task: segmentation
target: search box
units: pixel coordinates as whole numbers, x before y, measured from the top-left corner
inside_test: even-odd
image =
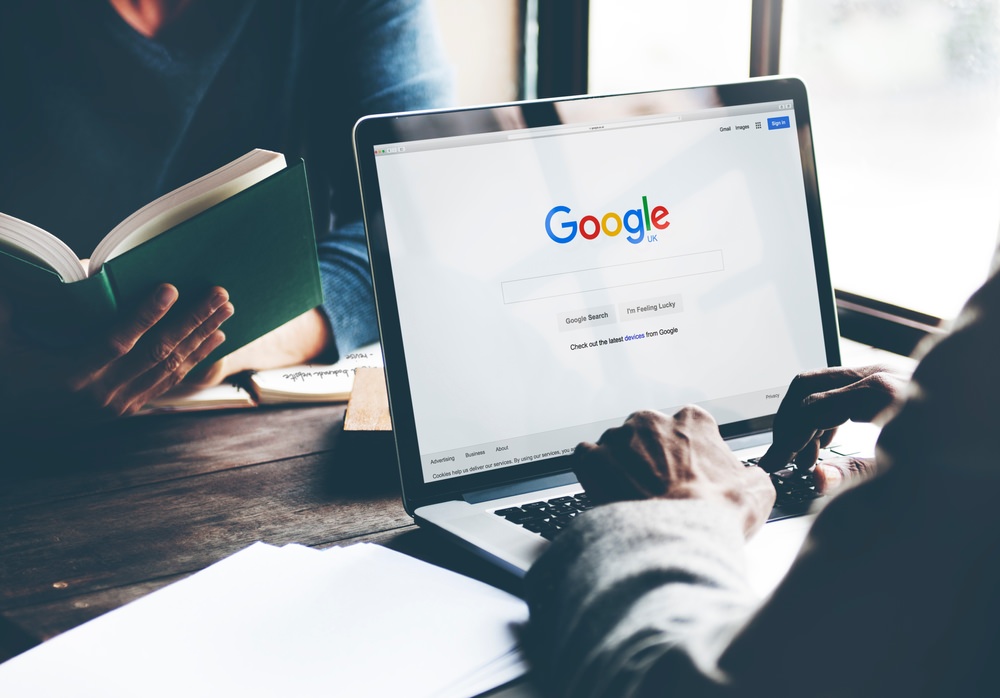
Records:
[[[504,303],[510,304],[576,294],[591,291],[642,284],[663,280],[723,271],[725,270],[722,249],[703,252],[583,270],[501,282],[501,287]]]

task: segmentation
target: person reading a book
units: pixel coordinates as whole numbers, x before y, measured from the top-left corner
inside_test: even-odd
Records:
[[[1000,620],[1000,511],[993,500],[1000,485],[994,430],[1000,411],[1000,366],[995,357],[1000,340],[1000,280],[995,261],[993,275],[969,301],[951,333],[925,353],[907,386],[876,369],[829,369],[803,375],[792,384],[774,420],[774,443],[758,467],[747,468],[729,451],[709,413],[691,406],[672,416],[642,411],[603,435],[597,444],[581,444],[574,456],[576,474],[597,505],[558,536],[525,578],[531,617],[526,640],[537,674],[553,696],[772,696],[999,695],[1000,681],[994,669]],[[809,467],[833,428],[845,420],[887,420],[873,460],[851,460],[817,467],[820,485],[841,491],[822,508],[794,565],[769,599],[761,602],[750,589],[742,556],[744,541],[765,522],[775,495],[766,472],[793,462]]]
[[[0,110],[0,211],[53,233],[81,259],[88,256],[105,233],[143,205],[258,147],[306,162],[324,303],[209,366],[194,366],[226,337],[220,325],[227,313],[242,313],[237,297],[229,308],[224,289],[209,291],[198,298],[174,297],[169,282],[86,345],[60,355],[18,332],[19,288],[0,279],[0,409],[2,418],[48,413],[56,397],[38,391],[39,374],[51,377],[45,388],[60,394],[66,405],[91,405],[100,414],[132,412],[182,378],[213,385],[232,373],[299,363],[318,357],[326,362],[378,339],[351,138],[353,123],[364,114],[446,106],[452,101],[451,78],[426,0],[380,0],[362,3],[258,0],[109,0],[94,2],[14,0],[0,4],[0,85],[11,108]],[[279,293],[275,279],[259,279]]]

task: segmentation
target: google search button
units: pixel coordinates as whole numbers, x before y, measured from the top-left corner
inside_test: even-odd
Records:
[[[790,120],[788,116],[781,116],[779,117],[769,117],[767,121],[768,126],[768,130],[782,129],[790,127]]]

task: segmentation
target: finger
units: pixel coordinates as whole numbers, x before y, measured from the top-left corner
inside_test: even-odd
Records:
[[[593,443],[585,442],[579,444],[574,451],[572,462],[572,467],[579,482],[594,504],[600,504],[626,499],[621,483],[614,480],[613,473],[614,469],[604,456],[602,448]]]
[[[671,432],[675,433],[679,430],[688,433],[692,438],[703,441],[712,442],[726,452],[731,452],[722,437],[718,424],[714,417],[706,409],[693,405],[689,405],[675,413],[671,422],[665,422],[661,424],[661,439],[657,442],[661,444],[670,439]],[[743,468],[742,462],[734,456],[733,462]],[[663,429],[670,430],[664,433]]]
[[[150,332],[136,348],[117,362],[108,375],[108,382],[117,385],[126,385],[155,367],[165,362],[177,363],[174,353],[181,344],[204,325],[213,323],[217,319],[216,312],[228,303],[228,294],[224,289],[216,287],[190,311],[171,321],[164,323],[162,327]],[[201,336],[202,340],[218,327],[217,323]]]
[[[643,461],[642,446],[633,439],[634,428],[624,425],[604,432],[597,444],[583,443],[576,448],[573,468],[588,494],[595,503],[640,499],[649,496],[649,489],[645,483],[637,483],[634,477],[635,472],[647,474],[646,480],[656,480],[655,475]],[[655,485],[653,489],[662,489]]]
[[[815,437],[811,440],[792,456],[788,463],[793,463],[801,469],[808,469],[817,462],[821,449],[827,448],[832,443],[837,431],[836,427],[831,429],[821,430],[816,432]],[[783,468],[788,464],[784,464],[779,469]]]
[[[839,428],[835,427],[834,428],[828,429],[823,432],[820,438],[820,442],[819,444],[820,448],[825,448],[829,447],[833,440]]]
[[[773,426],[773,443],[759,462],[760,467],[769,472],[783,468],[788,462],[798,462],[796,456],[808,443],[819,438],[824,431],[834,429],[849,420],[867,421],[891,402],[899,387],[891,381],[899,380],[887,374],[879,364],[858,368],[829,370],[802,374],[794,379],[776,414]]]
[[[807,469],[817,462],[820,448],[820,438],[814,438],[801,447],[798,452],[794,454],[789,462],[793,462],[800,468]]]
[[[229,306],[226,291],[216,287],[194,310],[171,322],[164,322],[164,327],[148,332],[132,350],[95,375],[85,376],[80,380],[91,385],[86,390],[89,399],[102,412],[116,416],[124,414],[142,393],[158,381],[160,377],[156,374],[145,378],[146,373],[158,366],[169,373],[177,370],[186,357],[186,353],[174,354],[178,347],[202,326],[206,326],[199,338],[199,343],[209,336],[232,311],[216,314],[220,300],[223,307]],[[193,350],[194,346],[187,345],[187,352]]]
[[[664,494],[670,481],[667,448],[668,444],[674,443],[674,435],[679,430],[696,431],[696,427],[689,424],[703,415],[686,414],[684,423],[658,412],[648,410],[632,413],[621,427],[606,431],[598,443],[606,449],[609,462],[616,472],[623,487],[628,489],[630,499],[660,496]]]
[[[706,430],[709,432],[718,432],[718,424],[709,412],[705,409],[695,405],[689,405],[682,408],[673,415],[673,420],[676,425],[690,425],[694,428],[700,430]]]
[[[862,422],[870,422],[881,412],[892,403],[898,390],[900,379],[889,374],[880,372],[869,375],[850,385],[809,396],[802,402],[811,422],[822,428],[833,428],[850,420]]]
[[[813,473],[814,482],[818,491],[824,494],[829,494],[846,486],[872,477],[877,471],[877,465],[875,459],[869,458],[856,458],[851,457],[826,460],[817,463]]]
[[[122,414],[134,414],[151,400],[163,394],[180,383],[195,366],[225,341],[225,334],[220,330],[216,330],[200,344],[191,356],[174,371],[164,374],[160,380],[141,391],[136,391],[124,406]]]
[[[133,411],[149,400],[161,394],[178,383],[201,361],[224,341],[224,335],[216,330],[233,315],[233,306],[228,302],[224,304],[174,348],[170,355],[144,373],[122,386],[120,400]]]
[[[795,434],[795,439],[806,441],[799,446],[791,447],[795,452],[791,460],[801,467],[809,467],[817,460],[819,448],[829,446],[838,427],[848,421],[870,422],[894,401],[897,388],[887,382],[896,379],[883,373],[874,373],[848,386],[809,396],[803,401],[798,424],[792,429],[786,429],[786,444],[798,442],[788,435]],[[770,466],[771,462],[765,462],[764,466]]]
[[[121,358],[130,352],[142,336],[160,321],[174,304],[178,297],[178,290],[170,284],[162,284],[154,292],[132,315],[113,329],[104,342],[98,345],[89,355],[84,357],[82,369],[88,376]]]
[[[165,379],[170,381],[170,387],[180,382],[202,361],[225,341],[225,333],[217,328],[212,330],[211,334],[197,344],[192,351],[188,353],[180,369],[168,374]],[[223,319],[223,321],[232,315],[231,310]],[[219,312],[225,312],[226,305]],[[210,329],[215,323],[206,326]],[[217,364],[223,364],[220,360]]]

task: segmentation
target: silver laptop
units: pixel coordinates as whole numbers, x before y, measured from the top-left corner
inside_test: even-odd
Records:
[[[365,117],[355,127],[355,145],[405,510],[420,524],[438,529],[515,573],[523,574],[556,533],[530,514],[534,508],[564,522],[590,505],[572,473],[570,453],[581,440],[593,441],[639,408],[672,412],[691,402],[708,409],[739,456],[759,455],[766,449],[772,419],[790,379],[800,371],[839,363],[837,324],[826,256],[805,87],[796,79],[777,78],[722,85],[619,95],[544,100],[471,108]],[[776,511],[774,518],[803,512]]]

